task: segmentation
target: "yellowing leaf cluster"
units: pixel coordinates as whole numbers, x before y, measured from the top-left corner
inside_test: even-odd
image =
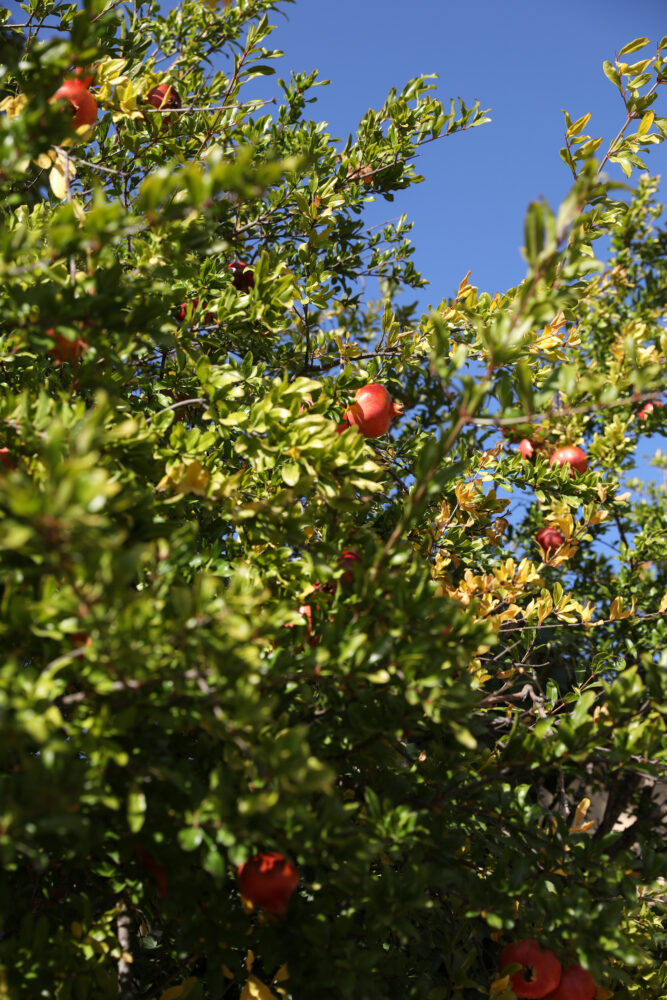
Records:
[[[473,601],[477,602],[478,616],[499,627],[503,621],[512,620],[522,614],[524,610],[515,602],[529,585],[541,583],[539,574],[533,563],[525,559],[517,566],[513,559],[509,558],[490,573],[476,575],[468,568],[462,578],[456,585],[444,578],[440,581],[439,590],[442,595],[450,597],[460,602],[464,607],[468,607]]]
[[[634,615],[636,602],[634,598],[632,599],[630,608],[626,608],[622,597],[618,596],[613,599],[610,608],[610,621],[620,620],[632,617]]]
[[[504,511],[509,504],[509,500],[500,500],[496,498],[496,493],[493,488],[485,495],[479,480],[466,483],[462,482],[457,483],[455,490],[458,508],[473,516],[462,522],[468,525],[473,525],[475,518],[484,517],[491,513]]]
[[[205,497],[210,480],[210,472],[202,466],[198,459],[187,463],[179,463],[167,471],[156,487],[156,491],[165,491],[171,489],[179,494],[193,494]]]
[[[569,359],[571,350],[579,346],[581,342],[578,330],[574,328],[568,331],[566,327],[566,321],[563,313],[559,312],[544,328],[541,335],[529,334],[527,338],[530,342],[529,348],[530,354],[544,354],[550,361],[561,360],[565,361]]]
[[[27,96],[21,93],[14,96],[9,96],[0,101],[0,111],[6,113],[9,118],[14,118],[19,116],[24,109],[27,103]]]
[[[471,271],[469,270],[459,284],[455,301],[458,302],[463,301],[465,305],[473,305],[476,300],[478,288],[472,285],[469,282]]]

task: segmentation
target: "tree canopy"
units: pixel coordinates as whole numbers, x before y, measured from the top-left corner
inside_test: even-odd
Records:
[[[574,963],[592,975],[598,1000],[667,996],[665,877],[667,653],[666,486],[637,480],[637,454],[665,424],[667,241],[657,189],[642,159],[667,133],[657,102],[667,40],[634,39],[603,69],[619,93],[619,133],[610,140],[584,134],[595,117],[565,118],[564,160],[573,182],[562,206],[531,202],[525,221],[526,278],[501,295],[477,289],[463,260],[455,288],[423,313],[407,300],[426,284],[414,266],[407,218],[367,229],[363,210],[421,180],[413,160],[424,145],[490,122],[479,103],[440,102],[427,75],[394,90],[342,145],[309,115],[320,84],[315,71],[271,81],[281,53],[268,48],[277,1],[186,1],[164,13],[157,4],[30,0],[22,27],[2,13],[0,336],[0,998],[214,1000],[515,998],[519,965],[513,944],[535,940],[564,971]],[[268,884],[260,866],[275,855],[286,868]],[[628,180],[606,177],[616,163]]]

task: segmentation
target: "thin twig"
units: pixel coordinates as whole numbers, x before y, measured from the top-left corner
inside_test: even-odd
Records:
[[[538,412],[534,413],[530,412],[518,417],[467,417],[465,422],[483,426],[505,426],[519,424],[540,419],[592,412],[599,410],[616,408],[641,402],[660,399],[661,393],[657,391],[642,393],[638,393],[607,403],[598,403],[572,407],[563,407],[557,410]]]

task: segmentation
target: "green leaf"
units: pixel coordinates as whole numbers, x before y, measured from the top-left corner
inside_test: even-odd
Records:
[[[646,37],[638,37],[621,48],[618,54],[621,56],[635,52],[645,47],[649,43],[649,39]]]
[[[589,112],[578,119],[567,128],[567,132],[568,136],[576,136],[584,129],[591,117],[591,113]]]
[[[146,811],[146,798],[144,793],[140,790],[139,785],[135,783],[128,794],[127,805],[127,815],[129,828],[134,833],[140,832],[144,824]]]
[[[286,485],[293,487],[297,484],[300,478],[300,468],[298,463],[293,462],[282,466],[281,471],[282,478]]]
[[[184,851],[189,852],[196,850],[201,844],[203,840],[203,832],[200,828],[194,827],[182,828],[178,833],[178,841],[181,847]]]
[[[623,89],[619,73],[616,67],[610,61],[604,61],[603,66],[603,70],[608,79],[617,86],[621,93]]]

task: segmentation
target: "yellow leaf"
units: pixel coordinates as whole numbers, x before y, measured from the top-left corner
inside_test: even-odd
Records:
[[[9,118],[14,118],[21,114],[27,102],[27,97],[23,94],[18,94],[20,95],[7,97],[0,102],[0,111],[4,111]]]
[[[50,186],[56,198],[63,200],[67,197],[69,189],[69,185],[75,174],[75,168],[70,158],[60,153],[51,169],[49,175],[49,180]]]
[[[223,975],[227,978],[231,980],[235,979],[234,973],[230,970],[228,966],[223,963],[222,968]]]
[[[42,169],[50,169],[55,159],[55,153],[52,149],[49,153],[42,153],[37,156],[33,162]]]
[[[638,128],[638,135],[642,136],[649,132],[655,117],[655,113],[652,111],[647,111],[642,118]]]
[[[269,987],[267,986],[256,977],[251,975],[243,988],[241,995],[240,1000],[274,1000],[273,994]]]
[[[492,997],[496,994],[502,993],[509,988],[510,980],[509,975],[506,975],[492,982],[489,992],[489,996]]]
[[[289,977],[288,968],[285,962],[278,970],[273,978],[273,982],[276,983],[286,981]]]
[[[593,821],[584,822],[585,818],[591,804],[591,800],[585,796],[577,806],[573,822],[570,828],[570,833],[585,832],[591,829],[594,825]]]
[[[547,591],[543,591],[542,596],[537,602],[538,624],[541,625],[546,618],[550,615],[553,609],[553,601],[551,596]]]
[[[456,301],[465,299],[472,293],[476,293],[476,287],[469,284],[469,278],[472,271],[469,270],[458,286]]]
[[[580,612],[581,620],[583,624],[587,624],[591,621],[593,613],[595,609],[596,605],[591,605],[590,602],[587,602],[586,606],[581,608]]]
[[[663,596],[659,608],[659,612],[662,613],[667,611],[667,591]]]
[[[156,486],[156,491],[164,491],[170,486],[178,493],[186,494],[193,493],[200,496],[204,496],[210,480],[210,473],[203,468],[199,460],[194,460],[186,464],[180,463],[169,470]]]
[[[630,609],[625,609],[623,600],[620,596],[613,599],[610,609],[610,621],[625,619],[631,617],[634,612],[635,606],[635,601],[633,598]]]

